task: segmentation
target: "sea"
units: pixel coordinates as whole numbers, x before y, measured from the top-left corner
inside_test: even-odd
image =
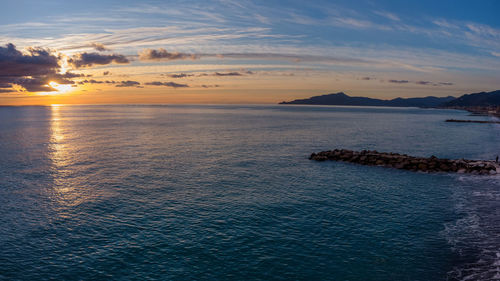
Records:
[[[399,280],[500,280],[500,176],[416,172],[330,161],[320,162],[308,160],[310,153],[338,148],[404,153],[409,155],[458,159],[493,159],[500,154],[500,124],[446,123],[446,119],[489,120],[493,117],[469,116],[468,112],[456,110],[405,108],[275,105],[54,105],[50,106],[0,107],[0,280]]]

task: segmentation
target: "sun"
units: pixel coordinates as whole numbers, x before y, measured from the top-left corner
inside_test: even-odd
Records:
[[[56,82],[52,81],[45,86],[56,90],[57,91],[41,92],[37,92],[36,95],[43,95],[41,96],[48,95],[58,95],[60,94],[69,92],[73,90],[73,88],[71,84],[60,84]]]
[[[72,87],[72,85],[68,84],[60,84],[52,81],[48,83],[49,86],[55,89],[60,93],[65,93],[70,91]]]

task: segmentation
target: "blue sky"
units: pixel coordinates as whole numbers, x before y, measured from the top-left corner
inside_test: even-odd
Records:
[[[83,53],[95,52],[93,44],[98,43],[106,47],[106,53],[126,56],[130,61],[124,65],[112,60],[109,64],[90,65],[81,69],[66,67],[60,71],[73,71],[102,79],[97,74],[105,71],[131,77],[143,84],[158,80],[161,76],[183,72],[193,73],[184,90],[187,95],[204,91],[208,94],[216,93],[205,83],[217,83],[218,92],[230,91],[238,93],[240,101],[247,92],[248,102],[258,101],[263,94],[255,94],[258,89],[274,97],[261,100],[266,102],[320,93],[342,91],[358,95],[390,98],[396,96],[456,95],[471,91],[494,90],[500,88],[500,1],[307,1],[105,1],[3,0],[0,15],[0,42],[13,44],[20,50],[33,46],[47,48],[68,58]],[[176,59],[140,60],[138,54],[145,49],[160,50],[190,55]],[[242,72],[238,77],[220,76],[216,80],[207,78],[210,71]],[[214,101],[224,101],[224,95],[218,94]],[[181,90],[176,89],[174,97],[182,97]],[[100,91],[110,92],[114,89],[95,88]],[[142,92],[153,87],[143,87]],[[280,80],[283,86],[276,85]],[[234,95],[227,99],[233,101]]]

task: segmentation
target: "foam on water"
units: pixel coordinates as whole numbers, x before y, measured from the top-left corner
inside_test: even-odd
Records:
[[[463,218],[451,223],[445,224],[445,229],[442,233],[452,247],[452,250],[459,254],[460,260],[448,274],[449,280],[500,280],[500,177],[496,176],[485,177],[461,176],[457,179],[463,184],[457,186],[453,193],[456,202],[455,206],[457,213],[463,214]]]

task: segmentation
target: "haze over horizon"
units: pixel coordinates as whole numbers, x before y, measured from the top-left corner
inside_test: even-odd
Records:
[[[500,8],[499,1],[413,1],[403,3],[399,1],[317,1],[306,3],[295,1],[140,1],[99,1],[71,2],[59,0],[39,1],[30,0],[14,1],[2,1],[0,25],[0,105],[125,103],[273,103],[341,91],[350,95],[384,99],[399,97],[458,96],[467,93],[500,89],[500,22],[497,15]]]

